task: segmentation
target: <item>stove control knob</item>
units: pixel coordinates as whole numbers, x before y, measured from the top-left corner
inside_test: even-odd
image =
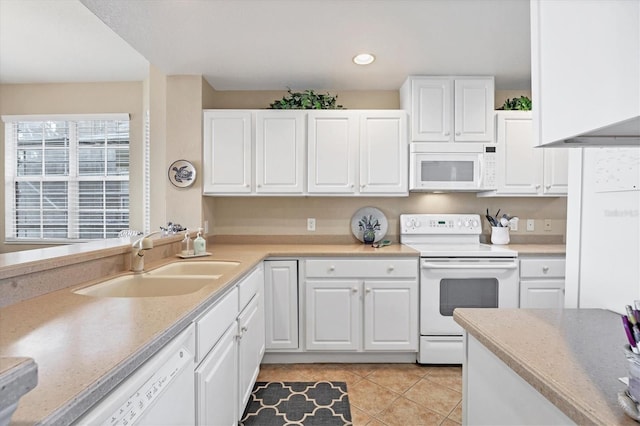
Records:
[[[457,225],[458,228],[462,227],[462,221],[460,220],[458,220]]]
[[[472,223],[472,227],[475,228],[479,226],[477,225],[479,225],[477,220],[473,219],[471,223]]]
[[[467,229],[468,228],[470,224],[470,221],[469,220],[465,220],[464,225]]]
[[[415,221],[414,224],[415,227],[418,228],[422,225],[421,224],[419,221]]]

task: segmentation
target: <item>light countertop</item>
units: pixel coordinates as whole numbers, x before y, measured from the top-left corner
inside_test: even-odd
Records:
[[[398,244],[377,249],[361,244],[333,245],[298,245],[294,244],[272,245],[217,245],[207,248],[213,255],[199,260],[235,260],[241,263],[239,268],[197,292],[180,296],[145,298],[97,298],[75,294],[71,291],[95,282],[67,288],[17,303],[0,309],[0,357],[31,357],[38,363],[38,386],[23,397],[12,419],[15,423],[32,424],[41,422],[69,424],[113,388],[183,329],[229,288],[266,257],[345,256],[388,256],[419,257],[417,251]],[[147,266],[147,270],[179,259],[172,257]]]
[[[526,255],[566,255],[566,246],[563,244],[509,244],[504,246],[505,247],[517,251],[519,256]]]
[[[638,424],[623,413],[617,402],[617,393],[627,388],[617,378],[627,376],[627,364],[623,349],[626,339],[618,314],[609,311],[596,309],[455,309],[454,320],[577,424],[631,425]]]

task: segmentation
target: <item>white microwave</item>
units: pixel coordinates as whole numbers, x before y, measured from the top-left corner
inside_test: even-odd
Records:
[[[477,143],[410,143],[410,191],[460,191],[475,192],[495,189],[496,161],[496,145]]]

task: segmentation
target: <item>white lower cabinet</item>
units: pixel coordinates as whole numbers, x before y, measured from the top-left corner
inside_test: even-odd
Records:
[[[265,274],[264,308],[265,312],[265,345],[267,350],[295,349],[299,348],[298,307],[298,260],[268,260],[264,262]]]
[[[263,268],[261,264],[195,321],[197,334],[196,359],[200,361],[195,370],[196,390],[196,421],[198,425],[237,425],[257,377],[260,363],[264,353],[264,311],[262,305],[263,284],[264,280]]]
[[[239,376],[239,415],[241,415],[248,400],[260,369],[260,363],[264,354],[265,342],[264,335],[265,331],[264,324],[264,313],[262,305],[261,295],[258,292],[240,315],[238,319],[239,332],[238,336],[239,348],[239,362],[238,366]]]
[[[466,425],[568,425],[576,423],[570,419],[531,385],[521,377],[486,347],[472,336],[465,333],[465,357],[463,367],[463,382],[462,423]]]
[[[565,256],[533,256],[520,259],[520,308],[563,308],[565,295]]]
[[[197,425],[224,425],[229,426],[238,424],[238,412],[236,408],[238,391],[237,381],[238,367],[238,357],[236,337],[237,333],[237,324],[235,320],[211,352],[195,371],[197,396],[196,405]]]
[[[305,317],[306,349],[310,351],[320,350],[335,351],[402,351],[407,352],[418,351],[418,259],[403,259],[383,258],[381,259],[312,259],[306,261],[305,300]]]
[[[306,350],[356,350],[360,348],[361,312],[361,283],[355,280],[308,281],[306,283]]]

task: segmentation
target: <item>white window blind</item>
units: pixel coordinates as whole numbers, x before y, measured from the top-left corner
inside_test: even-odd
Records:
[[[10,241],[57,241],[99,239],[117,237],[118,232],[129,227],[129,121],[127,114],[62,116],[3,116],[5,124],[5,240]]]

